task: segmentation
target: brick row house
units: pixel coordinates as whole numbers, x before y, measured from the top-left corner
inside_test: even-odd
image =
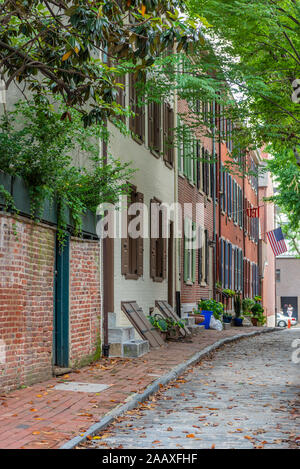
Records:
[[[0,365],[1,375],[0,389],[7,389],[47,378],[53,372],[53,366],[79,366],[99,357],[101,353],[115,355],[122,354],[122,350],[113,346],[111,330],[128,329],[132,327],[122,308],[122,303],[136,301],[146,316],[155,309],[157,300],[165,300],[181,316],[195,308],[200,299],[216,297],[216,285],[241,291],[244,297],[260,294],[258,241],[259,235],[258,219],[247,217],[247,208],[257,208],[259,201],[258,196],[257,169],[261,159],[258,152],[240,154],[242,164],[253,171],[245,178],[226,172],[226,161],[232,148],[232,122],[216,116],[214,133],[203,135],[202,129],[196,129],[182,116],[189,113],[189,105],[174,94],[159,102],[143,103],[139,100],[135,77],[129,74],[117,80],[124,85],[118,92],[117,102],[123,106],[130,106],[135,114],[122,119],[129,132],[124,134],[109,120],[107,125],[110,136],[108,145],[102,145],[102,152],[108,162],[111,157],[129,163],[135,171],[128,183],[130,194],[121,200],[118,209],[113,212],[113,236],[100,240],[89,232],[84,239],[71,238],[63,257],[57,249],[55,242],[55,224],[45,223],[34,225],[26,219],[19,221],[18,229],[25,235],[27,230],[39,236],[36,243],[41,249],[33,251],[26,236],[22,243],[14,239],[10,215],[1,213],[0,259],[1,279],[0,338],[6,341],[8,362]],[[200,98],[196,105],[217,116],[219,111],[216,103],[202,103]],[[199,243],[195,249],[185,242],[196,233]],[[39,262],[42,269],[28,272],[27,254],[32,266]],[[22,276],[12,274],[15,266],[25,268]],[[176,134],[180,128],[185,130],[177,143]],[[30,359],[25,349],[34,350]],[[42,316],[39,322],[35,322],[35,314]],[[41,250],[45,245],[48,249],[44,256]],[[131,229],[138,234],[131,236]],[[45,263],[44,273],[41,255]]]

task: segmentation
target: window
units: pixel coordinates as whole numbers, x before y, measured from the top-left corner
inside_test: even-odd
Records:
[[[137,87],[137,80],[132,73],[129,77],[129,104],[132,111],[134,112],[135,116],[131,116],[129,122],[129,127],[133,134],[134,138],[140,143],[144,142],[145,136],[145,111],[144,106],[139,105],[138,95],[136,85]]]
[[[195,275],[196,253],[196,249],[193,249],[193,244],[195,232],[196,225],[189,218],[185,218],[184,223],[184,283],[195,283]]]
[[[164,103],[163,110],[163,133],[164,137],[163,144],[163,151],[164,159],[169,165],[173,166],[174,160],[174,141],[173,143],[174,137],[174,112],[168,103]]]
[[[150,150],[159,155],[161,150],[161,107],[160,103],[153,102],[148,104],[148,143]]]
[[[220,257],[219,274],[219,279],[222,287],[224,287],[224,244],[222,239],[220,239],[220,243],[219,247],[220,253]]]
[[[204,277],[203,272],[203,261],[204,255],[203,234],[202,235],[203,230],[200,226],[198,230],[199,240],[198,259],[198,284],[201,284],[202,282]]]
[[[209,189],[210,191],[209,182],[209,157],[207,149],[206,152],[203,147],[202,149],[202,164],[203,184],[203,190],[206,195],[209,195]]]
[[[135,214],[129,214],[128,210],[124,215],[126,217],[127,227],[127,237],[121,239],[121,271],[122,275],[125,275],[127,279],[137,279],[143,275],[143,235],[136,238],[132,237],[129,228],[131,220],[135,218],[141,213],[137,210]],[[128,209],[129,210],[131,205],[136,203],[143,204],[144,199],[143,194],[137,192],[135,187],[132,187],[132,191],[130,196],[128,196]],[[135,229],[142,234],[143,228],[138,224]]]
[[[166,269],[167,267],[167,249],[166,237],[163,236],[163,211],[159,210],[160,206],[160,202],[154,199],[151,202],[151,207],[150,211],[151,219],[150,257],[150,276],[155,282],[160,282],[167,277]],[[154,212],[154,208],[156,209]]]
[[[279,282],[280,282],[280,269],[276,269],[276,281]]]
[[[178,145],[177,151],[178,157],[178,169],[180,173],[183,173],[184,171],[184,147],[183,132],[183,128],[181,125],[181,121],[179,115],[177,118],[177,126],[179,130],[178,135],[178,141],[177,145]]]
[[[213,199],[214,196],[214,163],[212,162],[209,163],[210,169],[210,194]]]
[[[197,173],[196,178],[196,182],[198,190],[201,189],[202,174],[201,173],[202,166],[200,160],[200,153],[201,155],[200,145],[199,141],[196,141],[196,169]]]
[[[205,272],[204,279],[206,284],[208,284],[209,268],[209,239],[208,232],[209,231],[205,230],[204,242],[205,250]]]

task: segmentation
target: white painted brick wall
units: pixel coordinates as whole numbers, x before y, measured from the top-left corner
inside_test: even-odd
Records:
[[[151,199],[154,197],[163,202],[172,204],[174,201],[174,171],[168,168],[165,164],[162,158],[158,159],[154,157],[145,145],[140,145],[129,137],[122,136],[111,124],[108,125],[112,135],[109,151],[113,157],[118,158],[123,162],[132,162],[131,167],[137,169],[137,171],[130,181],[137,187],[137,191],[144,194],[144,202],[149,207]],[[145,314],[149,315],[149,308],[155,306],[155,300],[167,300],[168,296],[168,284],[167,279],[160,283],[153,281],[150,277],[150,239],[144,239],[144,263],[143,276],[137,280],[127,280],[121,274],[121,240],[116,238],[114,250],[114,296],[115,312],[117,316],[117,325],[122,326],[128,325],[129,323],[125,315],[121,310],[121,301],[134,300],[142,307]]]

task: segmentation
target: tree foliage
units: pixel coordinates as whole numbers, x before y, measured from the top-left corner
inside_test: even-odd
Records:
[[[215,71],[208,84],[217,92],[225,86],[229,88],[237,103],[231,107],[231,113],[234,121],[244,123],[243,127],[237,126],[234,135],[237,148],[261,147],[265,143],[270,144],[270,151],[275,157],[269,164],[269,168],[275,177],[278,185],[278,192],[274,200],[289,218],[289,229],[299,233],[300,205],[299,184],[300,146],[300,3],[294,0],[230,0],[187,0],[186,4],[192,18],[201,22],[208,45],[205,55],[199,55],[199,63],[204,60],[207,66]]]
[[[34,94],[43,94],[49,90],[62,96],[67,106],[75,107],[82,112],[85,125],[101,121],[111,114],[119,114],[123,111],[116,102],[118,83],[115,72],[116,63],[130,61],[135,71],[145,69],[151,66],[156,56],[176,41],[178,47],[187,50],[197,37],[197,33],[192,21],[183,21],[176,9],[182,4],[182,0],[171,1],[165,0],[101,0],[0,0],[0,73],[4,77],[7,88],[13,82],[23,88],[23,83]],[[104,53],[114,60],[114,67],[109,66],[106,62],[100,59]]]
[[[65,105],[56,103],[56,108],[47,106],[44,99],[34,101],[16,103],[14,111],[7,113],[3,116],[0,125],[0,169],[9,175],[22,177],[30,191],[32,215],[38,219],[46,196],[58,206],[58,232],[60,239],[63,239],[66,222],[66,209],[70,210],[75,226],[74,234],[79,234],[81,228],[82,216],[89,209],[95,213],[100,204],[105,202],[116,203],[120,194],[127,193],[128,189],[127,179],[133,174],[129,166],[111,158],[109,164],[104,162],[100,155],[99,140],[107,137],[98,125],[92,125],[87,129],[83,127],[80,113],[73,111],[72,120],[62,121],[61,116],[65,111]],[[81,167],[74,166],[73,160],[74,152],[82,152],[85,159],[85,165]]]

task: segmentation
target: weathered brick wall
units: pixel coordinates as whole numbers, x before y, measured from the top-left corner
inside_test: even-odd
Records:
[[[99,242],[72,238],[70,245],[70,364],[80,365],[88,362],[94,358],[99,353],[100,341],[100,271],[99,248]]]
[[[10,216],[0,213],[0,337],[3,349],[0,359],[0,391],[8,390],[23,385],[27,385],[51,377],[52,373],[52,344],[54,255],[55,232],[51,228],[22,219],[15,220]]]

